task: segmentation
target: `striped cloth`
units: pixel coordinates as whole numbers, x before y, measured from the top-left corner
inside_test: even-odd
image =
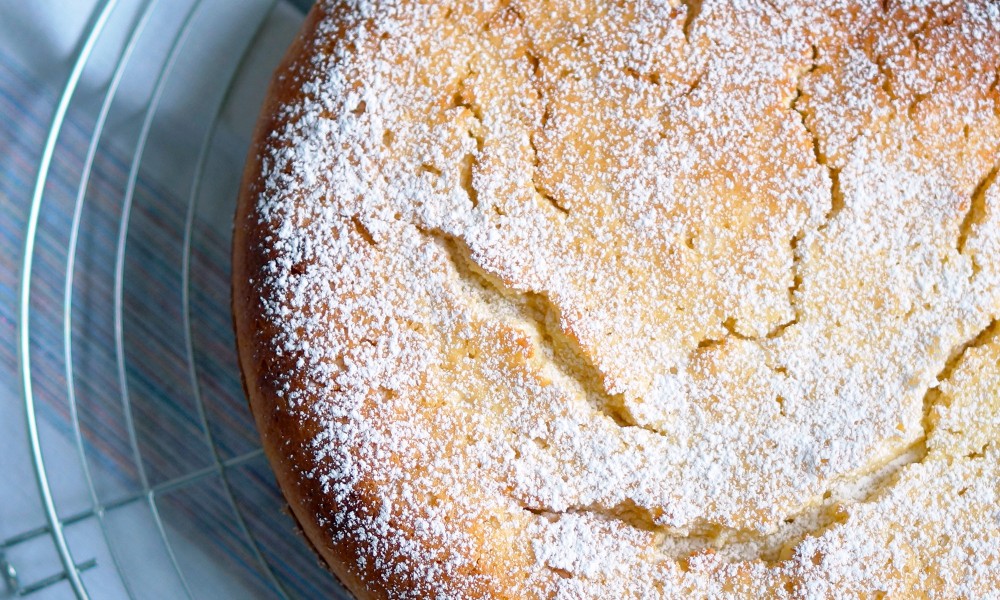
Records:
[[[83,578],[93,598],[124,597],[151,590],[183,592],[185,585],[205,597],[275,597],[283,590],[292,597],[337,597],[342,593],[295,532],[264,459],[240,388],[228,309],[230,216],[250,126],[267,75],[302,16],[282,4],[272,11],[270,2],[217,2],[206,1],[193,15],[190,38],[203,40],[208,30],[216,43],[184,48],[150,129],[148,142],[130,191],[135,146],[153,77],[139,69],[127,71],[89,174],[75,251],[70,254],[74,209],[100,105],[121,41],[95,49],[94,74],[77,93],[59,138],[41,208],[32,277],[31,366],[39,428],[52,492],[76,561],[96,561]],[[0,47],[0,437],[0,558],[15,566],[22,589],[61,571],[49,535],[35,535],[45,523],[29,451],[16,348],[18,287],[32,187],[58,93],[31,62]],[[204,53],[245,46],[252,38],[254,46],[219,121],[201,188],[192,188],[200,148],[239,52],[226,59],[206,63]],[[163,60],[186,3],[173,2],[153,13],[151,35],[142,37],[136,53],[145,61]],[[71,369],[67,369],[64,347],[64,294],[72,255]],[[115,309],[117,262],[126,197],[131,199],[124,242],[120,312]],[[182,268],[188,206],[195,200],[188,283]],[[190,289],[191,357],[184,325],[184,288]],[[68,597],[67,581],[43,589],[37,597]],[[121,9],[108,27],[131,23],[137,13]],[[100,505],[108,508],[102,525],[95,515],[90,483]],[[218,26],[220,15],[239,14],[228,30]],[[195,93],[186,93],[184,78],[191,72]],[[0,582],[0,599],[15,595]],[[162,533],[156,526],[154,506],[164,524]],[[218,463],[233,463],[220,477]],[[147,501],[149,489],[156,489],[154,505]],[[77,447],[75,423],[83,436]],[[115,344],[120,324],[122,345]]]

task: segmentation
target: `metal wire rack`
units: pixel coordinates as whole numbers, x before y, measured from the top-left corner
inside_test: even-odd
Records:
[[[230,325],[228,270],[231,217],[250,128],[280,46],[289,41],[303,4],[274,0],[104,0],[91,19],[46,131],[25,225],[23,255],[17,291],[17,345],[27,450],[37,489],[37,509],[0,520],[0,598],[349,597],[323,568],[296,531],[263,456],[242,394]]]

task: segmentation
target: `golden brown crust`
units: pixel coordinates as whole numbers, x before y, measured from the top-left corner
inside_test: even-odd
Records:
[[[356,563],[360,549],[348,543],[331,546],[328,536],[317,523],[316,516],[337,508],[324,505],[324,497],[315,480],[304,479],[298,475],[312,466],[312,457],[303,453],[315,432],[301,427],[288,413],[276,409],[273,373],[293,368],[291,362],[281,360],[268,352],[275,325],[264,318],[260,297],[249,283],[267,261],[267,245],[261,242],[267,230],[253,226],[254,205],[261,190],[261,163],[269,134],[281,127],[280,108],[301,100],[301,75],[307,69],[308,53],[304,50],[316,44],[317,24],[326,15],[318,3],[309,13],[301,29],[275,73],[253,136],[238,200],[233,239],[233,309],[239,359],[244,387],[262,439],[263,446],[294,517],[313,547],[339,580],[360,600],[389,598],[387,591],[374,591],[360,581],[358,571],[346,569],[346,565]],[[300,453],[288,453],[287,448],[296,448]]]
[[[234,235],[233,300],[241,369],[266,452],[297,521],[333,571],[358,598],[414,597],[756,596],[817,597],[834,591],[856,598],[920,587],[952,597],[1000,581],[987,505],[996,494],[998,431],[987,415],[997,401],[988,370],[932,392],[964,358],[994,351],[988,326],[1000,313],[995,174],[1000,140],[998,44],[972,43],[976,36],[999,39],[1000,18],[983,2],[938,9],[835,3],[814,15],[798,6],[663,5],[498,3],[480,12],[462,3],[438,7],[403,1],[354,6],[345,2],[317,5],[275,76],[244,174]],[[950,530],[951,546],[925,541],[905,509],[909,502],[937,507],[916,517]],[[712,60],[745,43],[750,64]],[[954,563],[958,543],[978,554],[974,568]],[[697,164],[675,160],[668,145],[686,145]],[[889,556],[864,544],[879,539]],[[656,168],[677,177],[663,185]],[[890,258],[859,249],[864,241]],[[629,213],[647,200],[654,210]]]

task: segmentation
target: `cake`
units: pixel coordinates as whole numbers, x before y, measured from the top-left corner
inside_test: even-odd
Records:
[[[1000,3],[984,0],[945,2],[588,0],[346,1],[317,3],[275,75],[247,163],[234,234],[233,303],[240,362],[248,398],[275,475],[306,537],[337,577],[359,598],[997,598],[1000,587],[1000,164]]]

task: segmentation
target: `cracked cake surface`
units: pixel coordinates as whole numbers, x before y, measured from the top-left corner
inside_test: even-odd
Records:
[[[269,458],[298,522],[332,570],[358,598],[910,598],[990,598],[1000,587],[1000,53],[1000,3],[988,0],[952,2],[574,0],[376,1],[318,2],[275,77],[244,178],[234,236],[234,314],[245,385]]]

